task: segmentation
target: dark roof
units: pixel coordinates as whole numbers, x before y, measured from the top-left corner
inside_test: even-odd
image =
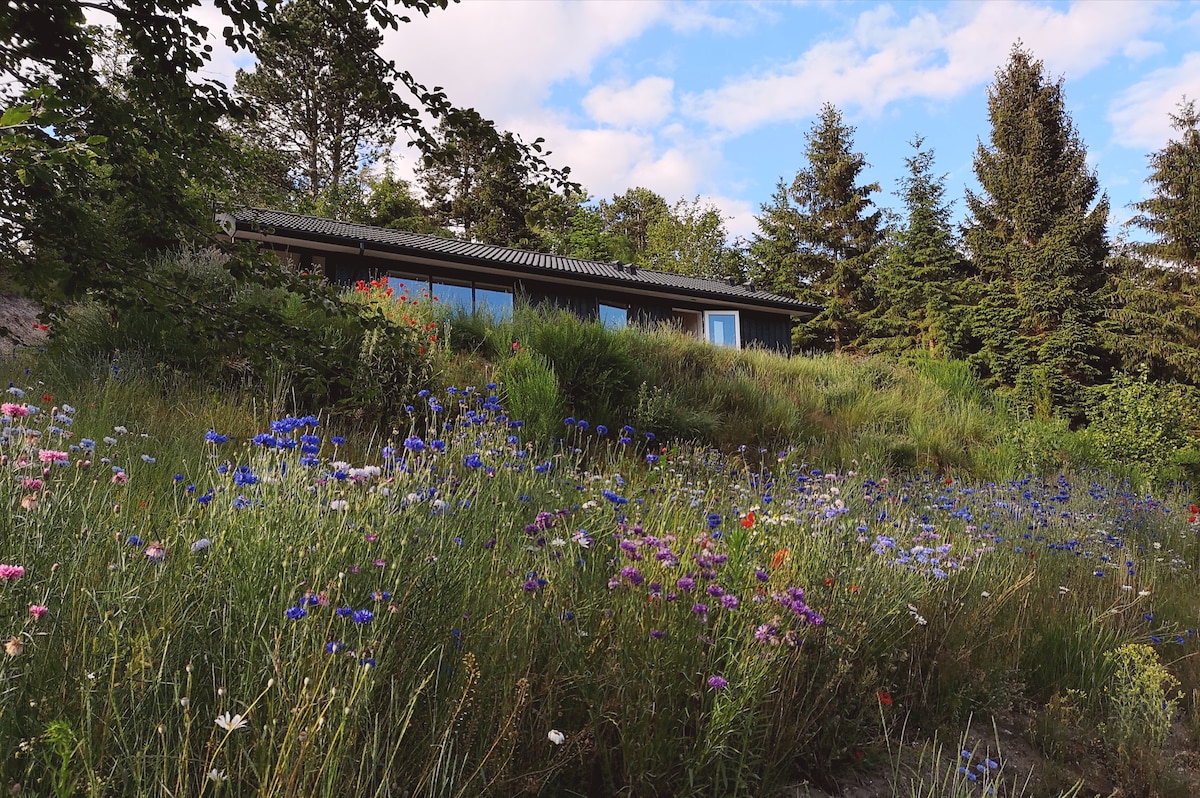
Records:
[[[819,306],[738,284],[662,272],[611,262],[595,261],[434,236],[275,210],[248,208],[225,213],[235,222],[237,231],[248,231],[321,243],[361,246],[367,249],[468,264],[514,268],[527,273],[579,278],[593,284],[600,282],[616,287],[674,292],[693,297],[701,296],[796,313],[819,312]]]

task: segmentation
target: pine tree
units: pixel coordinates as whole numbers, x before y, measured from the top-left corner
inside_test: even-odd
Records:
[[[875,289],[880,305],[871,325],[873,348],[895,352],[918,349],[936,357],[952,356],[958,353],[958,316],[962,313],[961,282],[965,276],[966,265],[956,246],[956,239],[951,220],[951,205],[945,201],[945,176],[933,174],[934,151],[923,148],[924,140],[919,136],[910,143],[916,152],[905,160],[909,174],[897,180],[907,213],[905,225],[897,231],[893,242],[877,271]]]
[[[292,0],[282,7],[280,24],[266,35],[257,52],[257,63],[252,71],[237,70],[235,89],[252,102],[258,113],[249,131],[259,145],[288,157],[299,209],[314,210],[323,194],[331,194],[323,204],[339,205],[341,192],[358,190],[352,183],[363,165],[374,161],[392,142],[392,131],[404,111],[393,95],[392,66],[376,54],[384,39],[380,30],[370,24],[365,11],[348,6],[326,6],[314,0]]]
[[[754,270],[776,291],[822,306],[817,316],[797,327],[793,335],[796,347],[836,351],[861,347],[865,340],[865,321],[873,306],[868,276],[880,256],[882,211],[873,210],[870,195],[880,190],[877,183],[857,184],[861,171],[867,166],[864,155],[852,151],[854,128],[845,124],[840,110],[826,102],[806,138],[808,167],[798,173],[789,187],[779,186],[772,205],[764,207],[751,249],[758,261]]]
[[[1129,245],[1115,260],[1113,301],[1106,330],[1106,342],[1128,372],[1146,368],[1152,378],[1200,385],[1200,128],[1200,118],[1193,102],[1184,101],[1171,119],[1173,126],[1182,135],[1149,157],[1153,171],[1147,181],[1153,186],[1153,196],[1133,206],[1139,212],[1129,223],[1153,234],[1153,240]]]
[[[1106,277],[1104,265],[1108,250],[1106,227],[1109,205],[1106,195],[1097,200],[1098,180],[1086,165],[1086,152],[1065,109],[1061,80],[1047,81],[1041,64],[1017,44],[988,91],[991,144],[978,146],[973,167],[983,192],[966,192],[969,215],[963,235],[977,272],[970,286],[974,308],[971,325],[977,348],[970,359],[990,386],[1012,390],[1018,401],[1043,416],[1059,412],[1078,417],[1082,406],[1082,389],[1104,378],[1098,326]]]

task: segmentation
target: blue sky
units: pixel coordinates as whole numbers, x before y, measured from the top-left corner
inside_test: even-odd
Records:
[[[1063,78],[1067,107],[1113,209],[1111,233],[1131,214],[1126,205],[1146,196],[1147,157],[1172,136],[1168,116],[1183,95],[1200,100],[1200,3],[1087,0],[1083,2],[687,2],[683,0],[467,0],[388,33],[384,53],[425,83],[444,87],[454,103],[474,108],[529,141],[544,136],[556,166],[567,165],[596,199],[642,185],[673,201],[698,196],[721,209],[734,236],[754,233],[755,217],[781,177],[789,181],[804,164],[805,137],[822,102],[832,102],[856,129],[855,146],[871,164],[863,179],[880,183],[879,206],[900,208],[894,192],[914,135],[925,137],[960,214],[964,189],[975,185],[971,161],[979,140],[989,136],[985,91],[1018,39],[1045,64],[1048,75]],[[232,73],[227,56],[218,54],[213,73]],[[407,172],[405,149],[398,147],[399,173]]]

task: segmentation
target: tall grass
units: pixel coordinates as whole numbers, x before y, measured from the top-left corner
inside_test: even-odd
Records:
[[[818,413],[849,455],[862,427],[907,436],[928,387],[891,367],[702,351],[660,332],[681,354],[673,368],[707,382],[712,401],[779,420],[771,449],[721,450],[656,437],[640,423],[564,421],[548,411],[535,431],[502,406],[501,395],[543,410],[566,375],[531,342],[598,353],[593,370],[627,357],[646,363],[624,336],[595,327],[525,334],[495,369],[511,382],[418,394],[381,432],[358,428],[348,416],[308,417],[290,405],[287,393],[238,401],[184,382],[163,387],[155,370],[97,362],[90,370],[6,363],[14,387],[0,450],[10,477],[1,483],[0,562],[24,568],[0,582],[0,613],[12,639],[0,667],[0,778],[39,793],[337,795],[769,795],[802,779],[825,781],[882,752],[908,719],[926,731],[1019,704],[1039,713],[1067,688],[1088,693],[1079,710],[1097,721],[1111,718],[1138,681],[1118,678],[1114,650],[1143,643],[1174,671],[1184,695],[1200,686],[1185,664],[1196,649],[1194,575],[1200,556],[1185,496],[1151,498],[1090,474],[979,483],[951,473],[897,470],[885,455],[828,471],[813,440],[787,444],[787,430]],[[755,396],[748,387],[768,368],[804,405]],[[662,380],[665,403],[698,384]],[[871,390],[883,394],[879,419],[862,409]],[[1150,762],[1125,744],[1126,761]]]

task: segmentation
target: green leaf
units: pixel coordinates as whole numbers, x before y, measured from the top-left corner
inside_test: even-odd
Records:
[[[0,118],[0,127],[11,127],[23,124],[33,117],[33,111],[31,105],[17,105],[7,109]]]

